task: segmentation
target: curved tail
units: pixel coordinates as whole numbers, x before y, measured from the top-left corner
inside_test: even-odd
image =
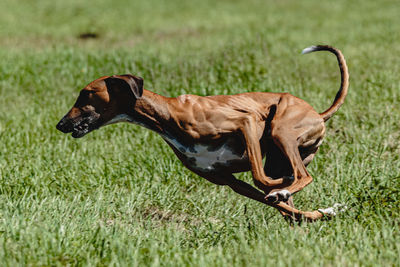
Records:
[[[316,45],[318,46],[313,46],[306,48],[302,51],[302,54],[305,54],[317,51],[328,51],[334,54],[337,58],[341,74],[341,83],[340,88],[338,92],[332,105],[325,111],[320,114],[322,118],[326,121],[338,110],[343,103],[348,91],[349,79],[349,75],[347,66],[343,55],[340,50],[327,45]]]

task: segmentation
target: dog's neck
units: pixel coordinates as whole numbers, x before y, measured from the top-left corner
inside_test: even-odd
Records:
[[[136,101],[134,109],[129,111],[127,115],[132,118],[132,122],[139,125],[147,128],[156,132],[160,134],[164,134],[165,125],[170,118],[170,113],[168,109],[168,98],[147,90],[144,90],[141,98]]]

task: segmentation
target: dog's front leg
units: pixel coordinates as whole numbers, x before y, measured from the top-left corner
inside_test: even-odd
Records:
[[[237,179],[232,175],[233,178],[229,180],[227,184],[231,189],[237,193],[252,199],[271,206],[277,208],[283,217],[290,220],[299,220],[293,212],[297,213],[293,201],[293,197],[290,197],[286,203],[291,208],[290,210],[286,209],[283,209],[273,204],[266,200],[265,194],[255,188],[249,184],[243,181]]]
[[[278,209],[283,216],[291,220],[300,221],[303,217],[307,220],[311,221],[322,218],[323,214],[317,211],[302,211],[295,209],[290,198],[289,205],[283,202],[275,203],[270,202],[265,199],[265,194],[255,188],[249,184],[234,177],[233,174],[221,174],[217,175],[203,174],[199,174],[204,178],[213,183],[219,185],[226,185],[230,187],[233,191],[241,195]]]
[[[215,184],[228,186],[235,192],[241,195],[257,201],[264,204],[272,206],[276,208],[276,207],[267,201],[265,197],[265,194],[255,188],[249,184],[245,182],[235,178],[233,174],[223,174],[210,176],[210,174],[206,175],[201,175],[202,177]],[[286,212],[283,210],[278,208],[278,209],[283,216],[291,220],[296,219],[291,212]],[[292,202],[288,203],[290,207],[295,208]],[[290,202],[292,199],[290,197]]]

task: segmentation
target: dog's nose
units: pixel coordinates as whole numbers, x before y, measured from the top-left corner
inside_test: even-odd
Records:
[[[73,129],[73,125],[69,120],[64,117],[64,118],[60,120],[56,126],[56,129],[64,133],[67,133],[72,131]]]

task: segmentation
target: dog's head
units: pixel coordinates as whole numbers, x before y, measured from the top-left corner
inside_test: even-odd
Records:
[[[143,80],[142,78],[127,74],[128,75],[121,75],[107,76],[97,79],[82,89],[74,105],[66,115],[61,119],[56,128],[65,133],[72,133],[72,137],[79,138],[96,129],[104,125],[111,123],[113,119],[122,114],[129,114],[132,110],[136,102],[143,94]]]

